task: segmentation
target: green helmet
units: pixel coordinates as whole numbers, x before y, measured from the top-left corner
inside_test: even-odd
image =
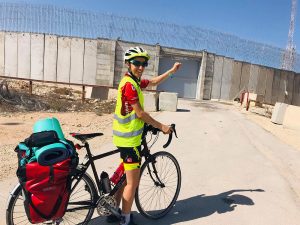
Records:
[[[150,58],[149,53],[148,55],[147,51],[140,47],[132,47],[130,48],[125,52],[124,57],[125,62],[136,57],[143,57],[148,61]]]

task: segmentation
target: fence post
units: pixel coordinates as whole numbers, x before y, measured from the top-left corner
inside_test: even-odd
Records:
[[[30,79],[29,84],[29,92],[31,96],[32,94],[32,81]]]
[[[85,101],[85,87],[83,84],[82,89],[82,103],[86,102]]]

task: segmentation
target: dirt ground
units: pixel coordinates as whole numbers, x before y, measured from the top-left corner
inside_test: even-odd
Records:
[[[32,107],[32,103],[26,105],[24,101],[20,103],[17,101],[13,104],[0,98],[0,159],[1,163],[0,172],[0,181],[10,177],[15,176],[15,172],[17,167],[17,157],[14,151],[15,146],[26,138],[31,134],[33,125],[38,119],[50,117],[56,117],[60,122],[66,138],[75,141],[69,134],[71,132],[88,133],[99,132],[103,132],[104,136],[99,137],[91,143],[92,148],[112,141],[112,113],[115,105],[115,101],[88,100],[85,104],[81,103],[81,97],[79,93],[69,88],[55,88],[42,85],[40,87],[36,87],[34,96],[35,102],[39,102],[44,104],[45,108]],[[248,118],[286,143],[300,151],[300,131],[295,130],[272,123],[269,118],[257,112],[261,111],[253,108],[248,112],[243,109],[237,103],[232,105],[232,109],[241,112]],[[6,99],[12,100],[21,99],[17,96],[24,95],[28,96],[22,90],[27,89],[26,84],[14,82],[11,86],[15,93],[8,98],[6,94]],[[54,100],[55,98],[55,103],[51,105]],[[26,107],[30,104],[31,108]]]

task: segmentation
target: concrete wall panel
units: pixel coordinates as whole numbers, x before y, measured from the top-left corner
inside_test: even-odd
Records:
[[[291,104],[292,100],[293,88],[294,77],[294,73],[293,72],[285,71],[281,71],[280,89],[280,93],[279,98],[278,100],[288,104]]]
[[[260,66],[259,69],[258,76],[258,80],[256,88],[256,92],[258,95],[262,95],[265,96],[266,90],[267,71],[267,68],[265,67]]]
[[[281,79],[280,70],[275,70],[274,73],[273,81],[272,86],[272,104],[276,105],[275,104],[278,100],[279,95],[280,81]]]
[[[83,76],[84,50],[85,46],[84,41],[84,39],[72,38],[71,43],[71,60],[70,77],[70,81],[71,83],[75,83],[82,84],[83,80]]]
[[[278,92],[277,101],[280,102],[285,103],[286,101],[286,97],[287,97],[285,93],[287,90],[287,72],[285,71],[280,71],[280,80]]]
[[[70,58],[71,54],[71,38],[61,37],[59,37],[58,40],[58,49],[57,68],[57,81],[60,82],[64,82],[69,83],[70,79],[70,68],[71,62]]]
[[[223,71],[224,57],[216,56],[215,55],[214,70],[213,81],[211,97],[213,99],[220,99],[221,95],[221,87]]]
[[[294,86],[293,93],[292,104],[298,106],[300,106],[300,75],[298,72],[296,75],[295,73],[294,80]]]
[[[29,33],[19,33],[18,36],[18,77],[23,78],[30,78],[31,70],[30,55],[31,57],[31,37]]]
[[[265,94],[265,98],[264,102],[267,104],[275,104],[273,103],[272,102],[272,88],[274,73],[274,69],[267,68],[266,71],[266,79]]]
[[[84,69],[83,82],[85,84],[96,84],[96,80],[97,62],[97,41],[95,40],[86,40],[85,43],[84,65]]]
[[[242,63],[237,61],[234,61],[233,64],[233,72],[232,77],[230,90],[229,95],[229,99],[233,100],[238,97],[240,96],[240,91],[241,91],[239,87],[240,87],[241,76],[242,70]]]
[[[250,68],[250,74],[248,86],[248,91],[252,93],[256,93],[258,81],[259,71],[259,66],[255,65],[251,65]]]
[[[5,62],[4,58],[5,59],[4,55],[5,51],[5,34],[4,32],[0,32],[0,75],[4,75]]]
[[[115,59],[115,55],[116,41],[100,40],[99,40],[97,44],[97,68],[96,83],[102,85],[113,86],[114,76]]]
[[[18,64],[17,60],[18,56],[17,57],[18,52],[17,43],[17,34],[15,33],[6,33],[5,36],[5,76],[16,77],[17,77],[17,72]]]
[[[31,79],[42,80],[43,80],[44,64],[44,35],[36,34],[32,34],[31,37]]]
[[[242,63],[242,72],[241,76],[240,89],[242,91],[244,90],[248,90],[248,86],[250,75],[250,70],[251,64],[247,63]]]
[[[228,58],[224,58],[223,71],[221,87],[221,99],[226,100],[230,100],[230,90],[232,85],[233,69],[233,59]]]
[[[213,81],[214,67],[214,62],[215,58],[214,54],[212,54],[208,53],[207,56],[206,67],[204,83],[203,98],[205,100],[210,100],[211,98],[211,94]]]
[[[44,80],[47,81],[56,81],[57,63],[57,36],[47,35],[45,37],[45,44],[44,63]]]
[[[294,85],[295,73],[293,72],[288,72],[289,76],[288,74],[288,86],[287,88],[288,94],[287,101],[288,99],[287,103],[289,104],[292,104],[293,96]]]

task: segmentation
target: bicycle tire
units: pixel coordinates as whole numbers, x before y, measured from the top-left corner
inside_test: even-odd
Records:
[[[77,185],[70,195],[70,197],[65,215],[63,216],[61,221],[57,222],[57,224],[79,224],[86,225],[90,220],[94,212],[95,207],[94,207],[97,196],[97,192],[93,181],[88,174],[83,174],[82,178]],[[30,224],[26,214],[23,202],[23,198],[21,185],[17,184],[11,194],[6,212],[6,225],[15,225]],[[89,202],[90,206],[85,209],[86,213],[82,210],[76,210],[76,203],[77,201],[78,207],[82,207],[82,202]],[[72,183],[72,185],[79,179],[75,178]],[[38,224],[45,224],[50,221]]]
[[[157,219],[161,218],[167,214],[173,207],[178,197],[180,191],[181,185],[181,171],[178,162],[174,156],[167,152],[161,151],[154,154],[142,165],[141,170],[140,182],[135,194],[135,199],[136,205],[140,213],[144,216],[151,219]],[[163,187],[159,186],[157,180],[153,171],[153,165],[155,165],[157,172],[159,178],[165,186]],[[168,201],[168,203],[162,204],[162,200]],[[171,174],[173,171],[175,175]]]

